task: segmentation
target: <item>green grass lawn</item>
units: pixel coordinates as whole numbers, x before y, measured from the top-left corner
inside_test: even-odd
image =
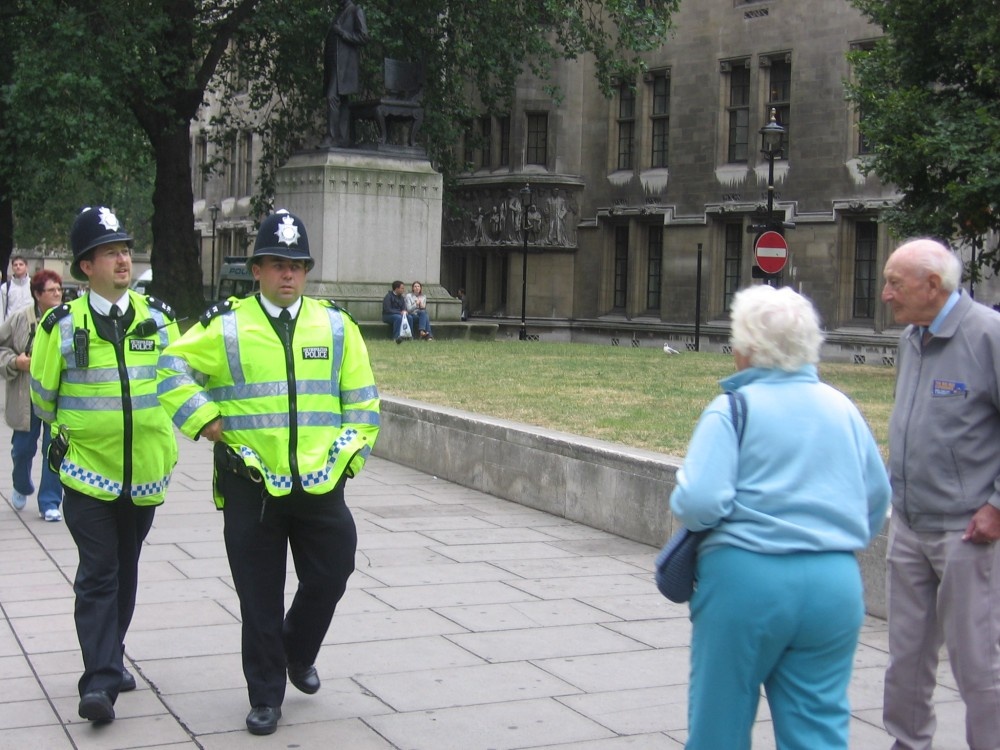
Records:
[[[444,340],[426,343],[409,342],[399,345],[383,339],[366,341],[381,394],[403,397],[683,457],[694,425],[704,406],[720,392],[717,381],[734,371],[732,356],[706,353],[664,354],[661,349],[514,341],[477,342]],[[884,455],[895,374],[892,368],[832,363],[819,365],[821,378],[851,396],[871,425]]]

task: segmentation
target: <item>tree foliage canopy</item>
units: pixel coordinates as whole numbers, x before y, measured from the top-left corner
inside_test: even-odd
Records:
[[[0,177],[4,192],[16,198],[18,245],[64,246],[74,214],[86,203],[99,200],[113,206],[124,215],[140,220],[127,226],[140,247],[148,247],[151,237],[148,221],[152,183],[152,150],[140,129],[122,110],[122,103],[113,90],[107,88],[93,69],[94,58],[76,52],[80,47],[73,9],[63,10],[43,0],[38,0],[29,14],[28,3],[11,2],[0,15],[0,41],[4,52],[0,70]]]
[[[868,167],[884,181],[897,185],[904,197],[886,219],[902,236],[929,235],[983,249],[975,265],[989,265],[1000,272],[1000,257],[995,239],[984,247],[987,237],[996,237],[1000,226],[1000,14],[993,0],[939,0],[930,4],[924,0],[852,0],[853,4],[886,32],[870,49],[851,53],[857,80],[849,86],[849,94],[862,113],[861,130],[874,146],[874,156]]]
[[[169,288],[175,307],[188,314],[201,306],[198,242],[192,219],[193,200],[189,129],[203,102],[213,94],[225,107],[213,125],[216,139],[232,138],[237,129],[253,129],[264,145],[258,194],[266,200],[273,191],[273,171],[306,134],[317,134],[324,110],[321,88],[323,39],[338,4],[329,0],[102,0],[26,0],[14,2],[2,38],[14,51],[14,64],[0,82],[10,122],[0,121],[0,183],[14,184],[15,214],[27,224],[64,210],[66,201],[78,206],[95,199],[130,202],[130,210],[148,200],[155,290]],[[472,113],[473,91],[486,110],[501,111],[509,102],[517,76],[526,69],[544,78],[555,60],[593,54],[599,83],[609,92],[615,75],[633,79],[641,66],[640,53],[664,43],[676,0],[361,0],[373,38],[363,57],[372,66],[385,56],[422,61],[426,72],[424,133],[431,158],[447,173],[451,148]],[[123,213],[130,227],[146,224],[145,217]],[[258,202],[259,215],[268,207]]]

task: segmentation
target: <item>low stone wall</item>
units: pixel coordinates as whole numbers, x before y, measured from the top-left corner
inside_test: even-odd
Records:
[[[382,428],[374,451],[376,455],[489,494],[659,548],[674,531],[676,524],[667,503],[681,459],[670,456],[400,398],[382,397]],[[884,578],[886,539],[884,530],[867,551],[859,553],[865,587],[866,608],[870,614],[885,618]]]
[[[495,323],[478,322],[474,323],[456,322],[440,322],[432,320],[432,329],[435,339],[457,339],[484,341],[495,340],[498,327]],[[358,324],[366,340],[391,339],[391,329],[389,325],[380,321],[358,320]]]

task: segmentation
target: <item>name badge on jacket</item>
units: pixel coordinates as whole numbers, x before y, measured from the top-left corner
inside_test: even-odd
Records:
[[[302,356],[304,360],[329,360],[329,347],[321,346],[323,347],[303,347],[302,352]]]
[[[150,352],[155,350],[156,346],[156,341],[152,339],[129,339],[129,350],[136,352]]]
[[[964,382],[936,379],[932,383],[932,397],[953,397],[955,396],[968,397],[968,391]]]

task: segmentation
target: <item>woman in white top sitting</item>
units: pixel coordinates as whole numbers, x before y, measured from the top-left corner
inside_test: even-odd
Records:
[[[404,300],[407,311],[413,316],[417,323],[417,330],[414,337],[424,340],[433,340],[432,330],[427,309],[427,300],[422,291],[422,284],[415,280],[411,286],[411,292],[406,294]]]

